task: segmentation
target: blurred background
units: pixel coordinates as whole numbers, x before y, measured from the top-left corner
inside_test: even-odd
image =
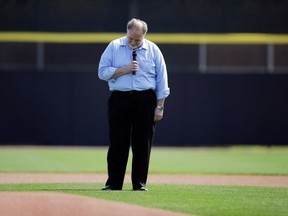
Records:
[[[167,63],[171,93],[166,103],[165,117],[157,126],[155,145],[164,146],[212,146],[236,144],[283,145],[288,144],[288,104],[287,100],[288,84],[288,2],[284,0],[271,1],[257,0],[158,0],[148,1],[126,0],[0,0],[0,144],[59,145],[74,145],[97,146],[108,145],[107,104],[109,93],[107,83],[99,80],[97,73],[99,59],[111,38],[125,34],[127,21],[134,17],[142,19],[148,23],[149,31],[147,37],[156,38],[156,42],[162,51]],[[183,33],[183,39],[174,36],[175,33]],[[109,37],[103,39],[102,33],[106,33]],[[71,35],[74,39],[68,40]]]

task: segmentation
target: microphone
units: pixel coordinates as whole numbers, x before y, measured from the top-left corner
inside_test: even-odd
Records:
[[[137,54],[135,50],[134,49],[132,53],[133,61],[136,61],[136,58]],[[132,74],[135,75],[136,73],[136,71],[132,71]]]

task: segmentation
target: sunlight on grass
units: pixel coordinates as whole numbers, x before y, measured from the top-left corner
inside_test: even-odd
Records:
[[[166,148],[154,147],[151,154],[150,173],[161,174],[241,174],[288,175],[288,147],[265,147],[235,146],[237,147],[219,148]],[[108,147],[88,147],[84,148],[76,147],[17,147],[0,147],[0,172],[15,172],[78,173],[107,173],[106,155]],[[131,172],[131,151],[127,168],[127,172]]]
[[[238,216],[269,216],[274,215],[281,216],[288,215],[288,187],[261,187],[227,186],[183,185],[149,185],[149,192],[137,192],[131,191],[131,185],[126,184],[123,191],[100,191],[101,185],[93,184],[71,184],[32,184],[0,185],[0,191],[12,191],[61,192],[75,194],[92,197],[128,203],[154,208],[158,208],[172,211],[205,216],[228,216],[233,215]]]

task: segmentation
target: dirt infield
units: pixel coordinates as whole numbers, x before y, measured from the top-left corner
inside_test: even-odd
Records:
[[[116,202],[108,201],[80,196],[57,193],[35,192],[37,193],[27,192],[0,192],[0,203],[1,215],[18,216],[63,216],[67,215],[72,216],[88,216],[92,215],[111,216],[164,216],[185,216],[185,214],[176,213],[157,209],[148,208]],[[149,175],[148,184],[161,184],[182,184],[227,185],[254,186],[288,186],[288,176],[258,176],[214,175]],[[0,184],[33,183],[70,183],[74,182],[89,183],[104,183],[107,177],[106,174],[54,174],[0,173]],[[129,175],[126,174],[125,183],[131,183]]]
[[[42,192],[38,193],[26,192],[5,192],[0,194],[0,203],[1,215],[12,216],[93,216],[97,215],[102,216],[149,216],[185,216],[185,214],[176,213],[162,210],[142,207],[128,204],[85,197],[75,195],[71,195],[59,193],[47,193]]]

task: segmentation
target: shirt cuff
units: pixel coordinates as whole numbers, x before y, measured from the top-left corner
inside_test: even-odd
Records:
[[[107,81],[111,81],[111,78],[115,72],[117,68],[111,67],[109,67],[109,69],[108,67],[103,75],[103,79]]]
[[[157,97],[157,100],[166,98],[167,97],[168,97],[170,93],[170,89],[169,89],[159,92],[156,93]]]

